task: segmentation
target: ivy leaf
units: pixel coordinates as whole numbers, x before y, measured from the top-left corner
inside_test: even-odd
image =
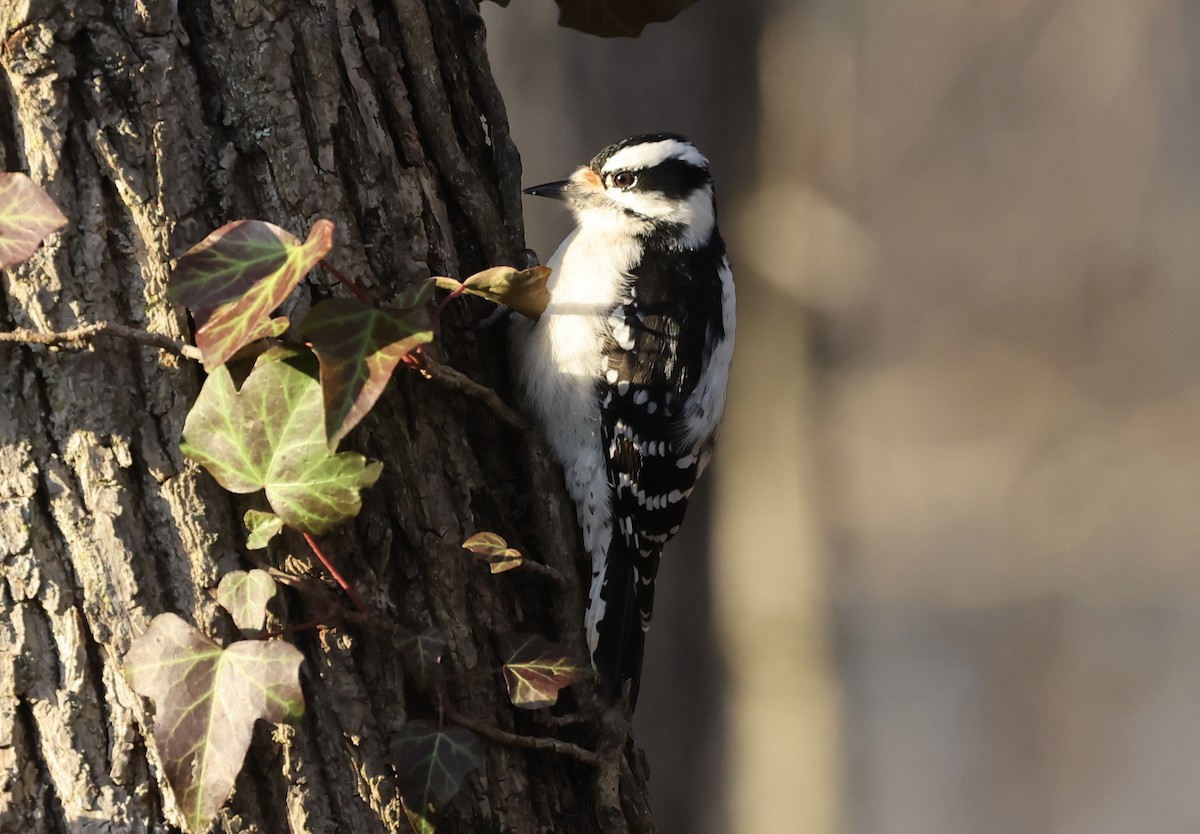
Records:
[[[249,335],[249,339],[248,344],[260,339],[266,339],[279,338],[286,332],[290,325],[290,320],[286,317],[276,317],[262,320],[258,326]]]
[[[440,661],[447,644],[447,639],[444,633],[437,629],[429,629],[420,633],[406,636],[395,645],[401,654],[404,666],[420,689],[426,690],[440,672]]]
[[[320,362],[320,377],[325,399],[326,429],[330,443],[335,446],[373,407],[400,361],[419,346],[433,341],[430,317],[425,305],[433,286],[424,284],[430,288],[417,303],[403,308],[373,308],[354,298],[335,298],[319,302],[306,316],[300,330],[301,337],[310,342]]]
[[[125,658],[126,675],[133,689],[156,704],[153,733],[163,768],[190,833],[203,834],[231,791],[246,754],[256,719],[277,722],[297,718],[304,709],[299,679],[300,651],[283,641],[241,641],[224,650],[173,613],[155,616],[146,632],[133,642]]]
[[[278,591],[278,587],[267,571],[255,569],[248,572],[239,570],[228,573],[221,580],[217,589],[217,602],[230,613],[236,626],[244,635],[260,635],[266,626],[267,606]]]
[[[436,829],[427,817],[410,808],[407,803],[402,801],[402,805],[407,819],[415,834],[435,834]]]
[[[255,220],[234,221],[213,232],[179,259],[169,284],[168,297],[172,303],[182,303],[192,311],[197,321],[196,342],[201,351],[206,367],[210,369],[225,362],[243,346],[263,335],[264,321],[287,297],[306,275],[332,247],[334,223],[323,218],[314,224],[306,241],[302,243],[287,231],[267,222]]]
[[[323,400],[312,353],[277,346],[261,355],[239,392],[226,366],[219,366],[209,375],[185,423],[181,448],[185,455],[206,468],[225,489],[235,493],[251,493],[265,488],[268,502],[282,522],[302,532],[319,535],[357,514],[361,508],[360,490],[376,482],[383,466],[356,453],[331,451],[326,441]]]
[[[283,521],[277,514],[251,509],[244,514],[243,521],[248,533],[247,548],[253,550],[266,548],[271,540],[282,530]]]
[[[502,668],[510,699],[515,706],[531,709],[555,705],[561,689],[588,676],[591,670],[585,662],[567,652],[564,647],[535,634],[508,634],[501,638],[501,653],[507,658]]]
[[[25,173],[0,173],[0,269],[11,267],[31,257],[43,240],[50,234],[66,225],[67,219],[49,195]]]
[[[497,534],[490,532],[482,532],[474,535],[463,542],[462,547],[467,550],[481,557],[482,561],[488,562],[491,573],[496,574],[502,573],[517,567],[523,564],[523,556],[519,550],[509,547],[505,539]]]
[[[669,21],[697,0],[556,0],[560,10],[559,25],[602,37],[638,37],[647,23]]]
[[[434,281],[438,287],[456,292],[463,292],[482,297],[499,304],[503,304],[536,321],[544,311],[549,302],[550,294],[546,284],[552,270],[541,265],[522,270],[507,266],[494,267],[475,274],[463,282],[447,277],[435,277]]]
[[[424,817],[430,807],[442,808],[459,790],[465,777],[482,764],[482,747],[476,735],[465,728],[454,726],[440,728],[424,720],[413,720],[406,723],[398,734],[394,745],[397,773],[403,798],[413,811]]]

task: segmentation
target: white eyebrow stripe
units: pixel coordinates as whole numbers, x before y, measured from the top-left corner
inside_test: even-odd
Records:
[[[610,173],[622,170],[636,171],[651,168],[671,158],[678,158],[697,167],[707,169],[708,161],[692,144],[672,139],[667,139],[656,142],[637,144],[623,148],[612,155],[603,165],[602,173]]]

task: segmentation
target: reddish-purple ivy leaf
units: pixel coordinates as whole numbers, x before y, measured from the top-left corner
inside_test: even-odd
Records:
[[[501,650],[506,659],[502,668],[510,699],[515,706],[527,709],[534,709],[555,705],[561,689],[588,676],[591,670],[583,660],[572,655],[562,646],[538,635],[517,633],[501,636]]]
[[[505,539],[494,532],[482,532],[474,535],[463,542],[463,548],[478,556],[489,565],[491,573],[498,574],[523,565],[523,556],[519,550],[509,547]]]
[[[260,339],[276,339],[282,336],[286,332],[290,325],[290,320],[286,317],[276,317],[262,320],[257,328],[249,334],[249,340],[248,344]]]
[[[9,172],[0,174],[0,269],[10,267],[31,257],[43,240],[50,234],[66,225],[67,219],[48,194],[25,174]]]
[[[437,629],[429,629],[420,633],[406,635],[395,644],[401,655],[405,669],[419,689],[426,690],[441,672],[440,660],[447,644],[447,639],[444,633]]]
[[[332,246],[334,223],[323,219],[314,224],[306,241],[302,243],[287,231],[267,222],[255,220],[234,221],[215,231],[179,259],[170,281],[168,295],[172,303],[181,303],[192,311],[197,321],[196,342],[209,369],[225,362],[243,346],[263,335],[264,321],[284,300]]]
[[[303,657],[295,647],[281,641],[241,641],[224,650],[178,616],[165,613],[154,618],[146,632],[134,641],[125,657],[125,671],[133,690],[155,702],[153,736],[162,765],[190,833],[203,834],[231,791],[246,754],[256,719],[277,722],[294,719],[303,713],[304,705],[299,680],[299,667]]]
[[[261,355],[239,391],[225,365],[211,372],[185,422],[181,449],[186,456],[203,466],[226,489],[239,495],[265,489],[267,502],[284,523],[301,532],[320,534],[357,515],[361,508],[360,490],[376,482],[383,466],[356,453],[332,451],[326,439],[323,399],[314,356],[306,350],[275,347]]]
[[[403,308],[373,308],[354,298],[334,298],[317,303],[305,318],[300,329],[301,337],[309,341],[320,362],[320,377],[325,400],[326,430],[331,444],[336,445],[373,407],[400,361],[419,346],[432,341],[433,333],[426,303],[432,292],[432,284],[426,283],[428,290],[411,305]]]
[[[697,0],[556,0],[560,10],[559,25],[602,37],[638,37],[647,23],[669,21]]]
[[[443,807],[459,790],[465,777],[482,764],[482,746],[474,733],[462,727],[454,726],[440,728],[424,720],[411,720],[402,727],[393,746],[401,792],[407,806],[422,817],[426,816],[429,810]]]
[[[472,275],[464,283],[448,277],[435,277],[434,281],[438,287],[455,292],[463,292],[482,297],[499,304],[503,304],[532,320],[537,320],[548,305],[550,296],[546,283],[552,271],[546,266],[536,266],[523,270],[507,266],[491,268]]]
[[[217,602],[230,613],[238,629],[245,635],[259,635],[264,631],[267,614],[267,606],[278,591],[278,587],[268,572],[260,569],[254,569],[248,572],[239,570],[228,573],[221,579],[217,589]]]

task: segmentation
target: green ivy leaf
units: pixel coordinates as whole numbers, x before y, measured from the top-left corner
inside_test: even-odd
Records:
[[[192,311],[197,321],[196,342],[201,351],[206,367],[210,369],[225,362],[243,346],[263,335],[264,321],[287,297],[306,275],[332,247],[334,223],[323,219],[315,222],[304,244],[280,227],[263,221],[246,220],[229,223],[212,233],[179,259],[168,288],[168,297],[172,303],[181,303]]]
[[[406,723],[398,734],[394,745],[397,773],[403,798],[411,810],[424,817],[430,808],[442,808],[459,790],[465,777],[482,764],[482,746],[474,733],[462,727],[453,726],[441,728],[422,720],[413,720]]]
[[[383,466],[356,453],[331,451],[326,440],[322,392],[316,377],[316,361],[310,352],[276,347],[261,355],[239,392],[226,366],[219,366],[209,375],[185,423],[181,448],[185,455],[206,468],[225,489],[235,493],[251,493],[265,488],[268,502],[284,523],[302,532],[319,535],[357,514],[361,508],[360,490],[376,482]]]
[[[511,702],[516,706],[527,709],[535,709],[556,704],[561,689],[588,676],[591,670],[585,662],[567,652],[564,647],[535,634],[508,634],[501,638],[501,652],[507,659],[502,668]]]
[[[439,276],[433,279],[438,287],[456,292],[463,292],[482,297],[499,304],[503,304],[531,319],[537,320],[544,311],[549,302],[550,294],[546,284],[552,270],[541,265],[522,270],[507,266],[494,267],[472,275],[464,283],[452,278]]]
[[[173,613],[156,616],[147,631],[133,642],[125,658],[126,675],[133,690],[155,702],[153,735],[161,762],[189,832],[203,834],[231,791],[246,754],[256,719],[277,722],[293,719],[304,713],[303,697],[299,681],[300,651],[283,641],[242,641],[223,649]]]
[[[519,550],[509,547],[505,539],[494,532],[482,532],[474,535],[463,542],[462,547],[476,555],[489,564],[490,571],[494,574],[499,574],[523,565],[523,556]]]
[[[47,193],[24,173],[0,173],[0,269],[10,267],[31,257],[43,240],[50,234],[66,225],[67,219]]]
[[[638,37],[647,23],[669,21],[697,0],[556,0],[560,10],[559,25],[602,37]]]
[[[444,633],[437,629],[429,629],[420,633],[407,635],[396,643],[396,647],[402,657],[404,666],[418,687],[423,690],[427,689],[440,673],[440,661],[447,644],[447,639]]]
[[[402,805],[407,819],[415,834],[435,834],[436,828],[426,816],[410,808],[408,804],[402,800]]]
[[[325,399],[326,429],[330,443],[336,445],[373,407],[400,361],[419,346],[433,341],[430,318],[426,304],[432,293],[432,285],[427,282],[425,291],[407,300],[416,302],[400,308],[372,308],[353,298],[333,298],[318,303],[305,318],[300,329],[301,337],[309,341],[320,362],[320,376]]]
[[[230,613],[238,629],[245,635],[259,635],[264,630],[267,616],[267,606],[278,590],[276,583],[265,570],[255,569],[248,572],[239,570],[231,572],[222,577],[217,589],[217,602]]]
[[[247,548],[253,550],[266,548],[271,540],[282,530],[283,521],[277,514],[251,509],[244,514],[243,521],[248,533]]]

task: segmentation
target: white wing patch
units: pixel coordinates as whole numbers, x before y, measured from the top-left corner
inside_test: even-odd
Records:
[[[733,355],[735,329],[736,325],[734,284],[728,257],[722,261],[719,272],[722,286],[722,322],[724,336],[716,345],[708,363],[702,372],[694,390],[683,406],[685,447],[692,449],[704,449],[712,443],[720,425],[725,405],[725,396]],[[708,463],[705,456],[702,463]]]

